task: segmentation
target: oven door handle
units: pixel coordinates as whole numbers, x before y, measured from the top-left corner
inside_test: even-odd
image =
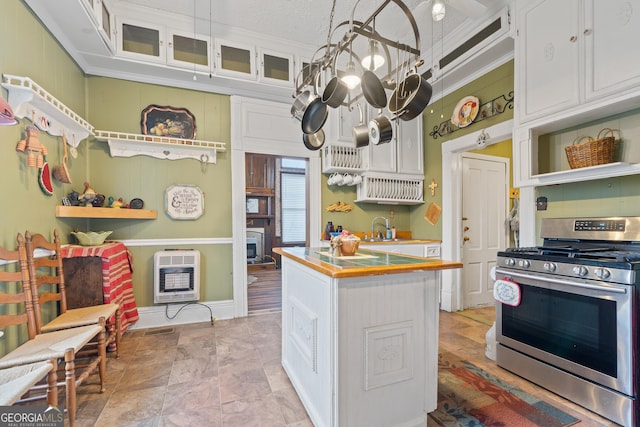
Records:
[[[518,277],[528,279],[542,281],[550,283],[559,284],[582,288],[601,291],[623,294],[627,294],[627,289],[613,286],[602,286],[576,282],[568,280],[558,279],[546,277],[535,276],[523,273],[515,272],[497,268],[495,272],[504,274],[508,276]]]

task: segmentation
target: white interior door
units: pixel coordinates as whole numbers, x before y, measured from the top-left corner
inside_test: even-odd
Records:
[[[505,248],[507,243],[507,230],[505,226],[507,211],[508,171],[508,159],[499,157],[464,154],[462,158],[463,174],[462,201],[462,257],[463,267],[462,272],[463,308],[477,307],[493,304],[493,284],[489,276],[490,269],[495,265],[497,252]]]

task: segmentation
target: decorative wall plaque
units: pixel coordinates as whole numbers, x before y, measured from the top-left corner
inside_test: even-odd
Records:
[[[200,188],[194,185],[174,185],[166,188],[165,201],[166,214],[173,219],[186,220],[195,220],[204,214],[204,195]]]

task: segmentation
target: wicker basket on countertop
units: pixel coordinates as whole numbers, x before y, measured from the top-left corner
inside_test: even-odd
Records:
[[[575,139],[573,144],[565,148],[566,155],[571,169],[601,165],[613,162],[615,150],[615,135],[613,130],[609,128],[604,128],[598,134],[596,139],[589,136],[581,136]],[[589,139],[586,141],[582,140]]]

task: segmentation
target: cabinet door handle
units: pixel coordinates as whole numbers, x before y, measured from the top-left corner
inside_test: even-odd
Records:
[[[592,31],[592,29],[588,28],[584,30],[583,33],[585,35],[590,35]]]
[[[569,40],[569,41],[573,43],[574,42],[578,39],[577,38],[574,34],[574,36],[571,36]]]

